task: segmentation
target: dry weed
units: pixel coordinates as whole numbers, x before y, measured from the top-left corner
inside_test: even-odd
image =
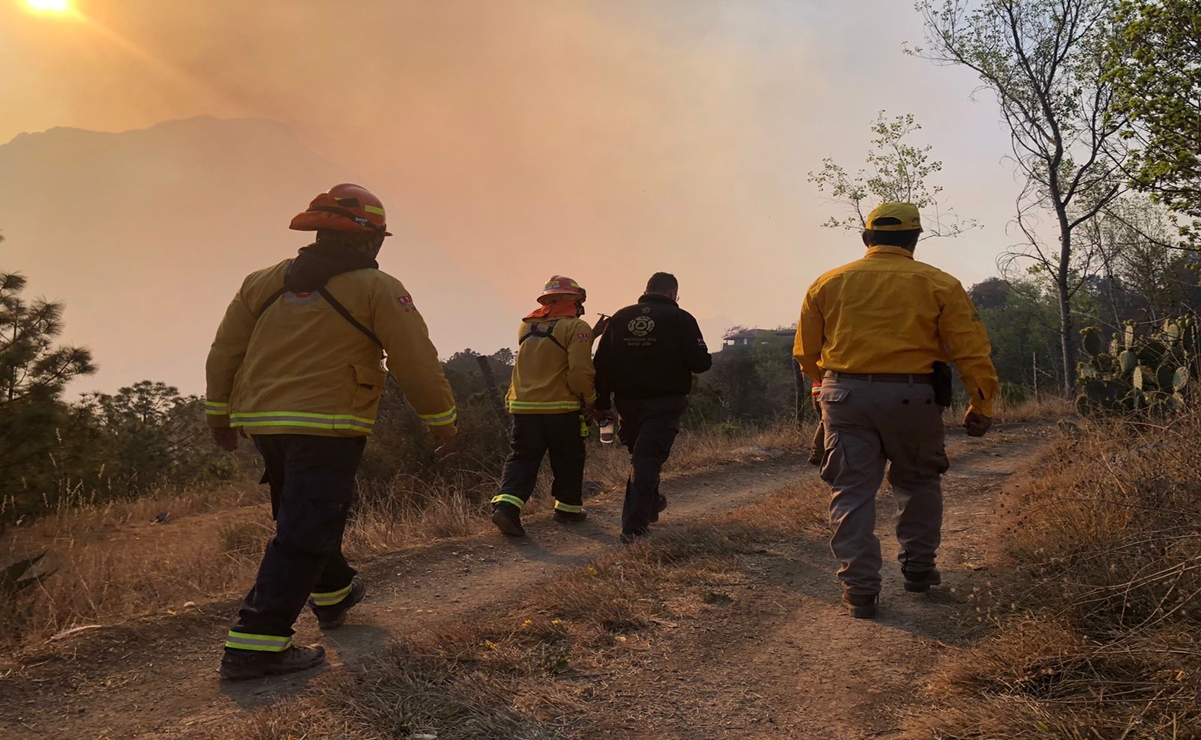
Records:
[[[665,535],[614,553],[530,595],[524,606],[501,615],[455,623],[390,646],[380,657],[319,685],[313,697],[290,703],[285,713],[274,709],[220,736],[237,740],[282,740],[289,737],[328,737],[324,728],[353,728],[348,736],[371,738],[402,738],[421,733],[435,735],[441,740],[478,740],[496,738],[558,739],[568,736],[574,724],[582,719],[594,676],[610,674],[623,649],[663,618],[679,618],[682,610],[706,609],[705,595],[714,593],[737,567],[738,546],[731,538],[709,529],[692,529]],[[303,717],[303,723],[291,722],[288,716]]]
[[[264,544],[270,536],[270,529],[263,522],[249,521],[224,523],[218,532],[219,544],[219,551],[223,554],[233,557],[251,557],[262,552]]]
[[[9,645],[84,624],[111,623],[138,615],[177,609],[189,602],[201,603],[240,596],[249,586],[272,527],[265,488],[246,484],[161,491],[137,500],[95,503],[82,490],[62,500],[51,516],[8,530],[1,558],[12,561],[47,551],[39,572],[52,575],[0,612],[0,634]],[[364,484],[346,534],[345,549],[351,559],[364,560],[440,538],[471,535],[488,526],[485,511],[498,483],[471,471],[456,472],[452,466],[434,484],[402,476],[388,483]],[[685,433],[680,436],[667,476],[678,475],[723,465],[770,459],[807,438],[786,425],[768,428]],[[619,490],[627,476],[628,452],[618,445],[593,445],[586,474],[593,492]],[[545,475],[529,511],[536,512],[550,497]]]
[[[940,700],[940,710],[913,721],[909,738],[1201,738],[1201,474],[1201,415],[1193,413],[1158,422],[1100,417],[1067,429],[1040,472],[1004,504],[1009,516],[1002,532],[1002,556],[1012,568],[1013,576],[972,597],[984,617],[997,625],[996,637],[951,660],[933,685]]]
[[[1039,421],[1057,421],[1063,419],[1076,417],[1075,399],[1055,394],[1045,394],[1035,398],[1029,398],[1016,403],[1010,403],[1001,398],[996,402],[995,418],[1002,423],[1017,423]]]
[[[766,537],[783,538],[793,535],[802,534],[822,540],[829,535],[828,514],[830,490],[827,484],[815,477],[781,488],[768,496],[724,515],[720,523],[724,531],[735,533],[741,531],[745,535],[760,538]]]

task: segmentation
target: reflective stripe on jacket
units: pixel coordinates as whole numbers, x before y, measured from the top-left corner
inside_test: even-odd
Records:
[[[253,434],[311,434],[333,436],[370,435],[387,376],[381,364],[381,348],[342,316],[317,293],[299,294],[285,293],[263,310],[264,305],[282,286],[289,260],[249,275],[227,310],[208,356],[206,414],[211,427],[241,427]],[[455,401],[425,324],[407,290],[397,279],[372,268],[334,275],[326,286],[329,293],[382,342],[390,369],[407,400],[436,436],[449,437],[456,433]]]
[[[523,320],[518,333],[519,348],[505,407],[513,414],[538,414],[567,413],[582,409],[581,398],[591,405],[597,399],[594,384],[595,372],[591,355],[592,329],[585,321],[575,318]],[[538,336],[547,332],[551,336]]]
[[[826,370],[856,373],[932,373],[934,361],[954,361],[966,387],[973,411],[986,416],[993,415],[993,401],[999,390],[999,381],[990,358],[991,347],[984,325],[959,281],[934,267],[914,260],[911,251],[896,247],[874,247],[861,259],[824,274],[812,286],[804,298],[793,353],[807,377],[818,381]]]

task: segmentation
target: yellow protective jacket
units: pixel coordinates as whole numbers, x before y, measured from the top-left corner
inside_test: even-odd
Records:
[[[907,249],[888,247],[871,247],[864,258],[825,273],[811,286],[803,302],[793,353],[807,377],[819,381],[826,370],[854,373],[932,373],[934,361],[954,362],[966,387],[973,411],[991,417],[1000,382],[990,358],[991,347],[984,325],[959,281],[931,265],[916,261]]]
[[[290,260],[249,275],[226,311],[207,360],[207,418],[211,427],[240,427],[252,434],[304,434],[330,436],[370,435],[387,376],[381,364],[381,347],[354,326],[318,293],[284,294],[263,307],[282,287]],[[376,334],[387,354],[387,364],[406,398],[436,437],[455,436],[456,409],[453,395],[424,322],[401,282],[377,269],[364,269],[335,275],[325,288],[364,328]]]
[[[508,410],[514,414],[546,414],[579,411],[583,406],[581,399],[590,406],[596,402],[595,371],[591,355],[592,328],[579,318],[554,319],[528,319],[522,322],[518,334],[519,348],[506,403]]]

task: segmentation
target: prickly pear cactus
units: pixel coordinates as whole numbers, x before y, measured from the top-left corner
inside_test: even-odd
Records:
[[[1078,367],[1079,387],[1077,406],[1082,413],[1134,411],[1138,410],[1175,411],[1187,406],[1192,386],[1189,381],[1201,371],[1201,329],[1193,315],[1167,320],[1147,334],[1140,335],[1134,322],[1128,321],[1121,331],[1106,338],[1098,327],[1082,329],[1082,346],[1087,357]]]

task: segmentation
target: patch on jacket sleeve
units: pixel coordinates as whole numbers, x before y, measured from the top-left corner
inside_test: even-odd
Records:
[[[590,334],[586,333],[581,333],[577,335],[579,340],[585,342],[590,342],[591,338]]]
[[[399,304],[403,307],[406,312],[415,312],[416,308],[413,299],[410,295],[405,295],[398,298]]]

